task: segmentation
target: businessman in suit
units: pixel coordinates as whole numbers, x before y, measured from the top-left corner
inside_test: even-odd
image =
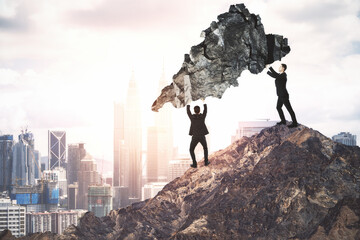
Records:
[[[268,71],[267,74],[276,79],[275,80],[276,90],[278,98],[277,105],[277,110],[280,117],[281,121],[276,124],[279,125],[285,125],[286,123],[285,117],[283,111],[282,112],[282,107],[284,104],[289,113],[292,119],[292,124],[287,126],[291,128],[299,126],[298,125],[298,121],[297,123],[296,117],[289,100],[289,95],[287,89],[286,90],[287,75],[285,72],[287,68],[287,64],[281,64],[279,68],[279,73],[277,73],[271,66]]]
[[[207,128],[205,124],[205,120],[207,113],[207,106],[208,105],[204,104],[204,110],[202,114],[200,112],[200,107],[195,105],[194,110],[195,114],[192,114],[190,110],[190,105],[187,105],[187,113],[191,121],[191,124],[189,133],[192,137],[192,139],[190,145],[190,154],[192,158],[193,164],[189,165],[192,166],[190,167],[197,168],[197,162],[196,160],[194,151],[197,144],[199,143],[203,146],[204,152],[205,166],[209,165],[210,163],[208,160],[208,151],[207,144],[205,136],[209,133]]]

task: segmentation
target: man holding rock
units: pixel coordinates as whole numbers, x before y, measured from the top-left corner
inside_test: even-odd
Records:
[[[190,105],[187,105],[187,113],[191,121],[191,124],[189,133],[192,137],[191,143],[190,146],[190,154],[192,158],[193,164],[189,165],[192,166],[190,167],[197,168],[197,162],[196,160],[194,151],[197,144],[199,143],[203,146],[204,152],[205,166],[209,165],[210,163],[208,160],[208,151],[207,144],[205,136],[209,133],[207,128],[205,124],[205,120],[207,113],[207,106],[208,105],[204,104],[204,110],[202,115],[200,112],[200,107],[195,105],[194,110],[195,114],[192,114],[190,110]]]
[[[280,117],[281,121],[276,124],[279,125],[285,125],[286,123],[285,117],[283,111],[282,112],[282,107],[284,104],[289,113],[292,119],[292,124],[287,127],[293,128],[298,126],[298,125],[295,114],[290,103],[289,99],[289,95],[286,88],[287,76],[285,72],[287,68],[287,64],[281,64],[279,68],[279,73],[278,73],[271,67],[268,69],[271,70],[266,73],[275,79],[275,82],[278,99],[277,103],[277,107],[276,107]]]

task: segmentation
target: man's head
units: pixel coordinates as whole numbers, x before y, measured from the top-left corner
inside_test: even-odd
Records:
[[[194,108],[194,112],[197,114],[201,113],[200,112],[200,107],[199,106],[195,106]]]
[[[282,73],[286,71],[287,67],[287,65],[283,63],[279,66],[279,72]]]

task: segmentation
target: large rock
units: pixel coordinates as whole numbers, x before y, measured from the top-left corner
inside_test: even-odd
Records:
[[[204,41],[198,45],[192,47],[189,54],[185,54],[185,58],[181,68],[178,73],[173,76],[173,82],[162,90],[161,94],[152,105],[152,111],[158,111],[166,102],[170,102],[177,108],[182,107],[192,100],[196,100],[210,96],[214,97],[221,98],[227,88],[231,86],[238,86],[237,78],[240,76],[242,71],[248,69],[251,73],[256,74],[260,72],[264,69],[265,65],[280,59],[291,51],[287,39],[279,35],[275,35],[271,34],[265,35],[264,28],[261,22],[260,16],[249,13],[248,9],[241,3],[236,5],[231,5],[229,11],[218,16],[218,22],[212,22],[209,28],[203,31]]]
[[[250,138],[245,137],[226,148],[215,153],[209,157],[211,164],[206,167],[200,162],[197,169],[189,169],[183,176],[172,181],[154,198],[138,203],[126,208],[113,211],[107,216],[100,219],[91,214],[84,215],[79,227],[72,227],[56,239],[205,239],[351,239],[360,239],[360,148],[347,146],[335,142],[316,131],[303,126],[291,130],[285,126],[273,126]]]

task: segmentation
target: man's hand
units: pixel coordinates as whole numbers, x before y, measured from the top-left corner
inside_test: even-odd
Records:
[[[270,66],[270,64],[266,64],[268,65],[264,66],[268,69]]]
[[[205,98],[201,98],[202,101],[205,102]]]

